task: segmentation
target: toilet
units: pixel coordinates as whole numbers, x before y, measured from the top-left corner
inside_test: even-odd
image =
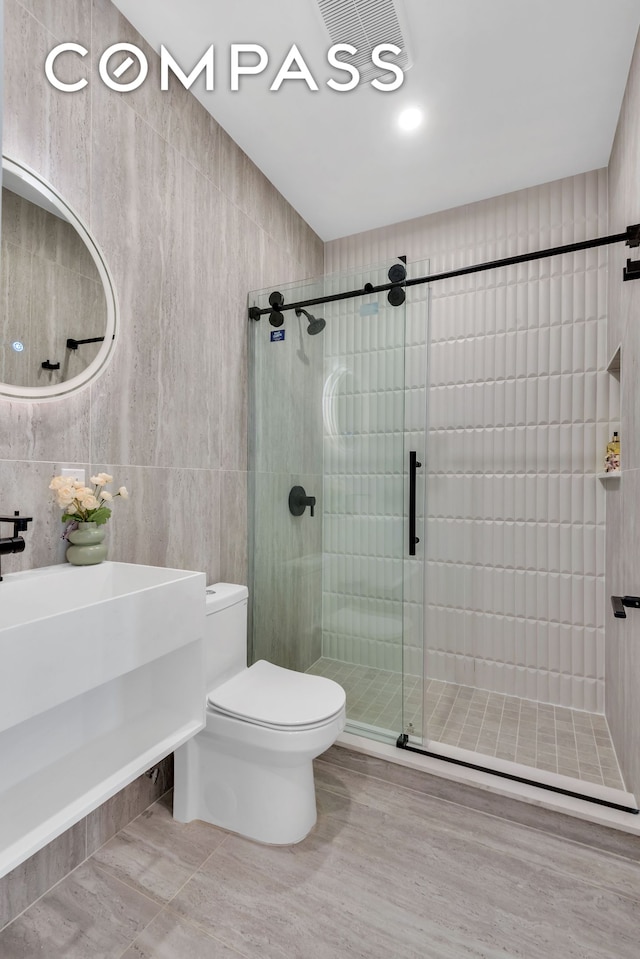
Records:
[[[344,689],[332,680],[286,669],[261,660],[247,668],[247,587],[220,582],[207,588],[204,655],[207,695],[205,728],[175,751],[173,816],[182,823],[200,819],[262,843],[281,845],[295,844],[305,838],[314,826],[317,814],[312,760],[332,745],[346,724],[346,699]]]

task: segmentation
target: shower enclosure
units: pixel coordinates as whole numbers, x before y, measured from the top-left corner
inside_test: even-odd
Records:
[[[389,269],[405,270],[400,261],[346,276],[337,276],[249,294],[249,306],[273,307],[272,313],[250,323],[251,354],[250,503],[252,626],[251,659],[267,659],[284,666],[334,678],[346,689],[348,729],[393,742],[402,730],[418,740],[422,733],[423,667],[423,544],[409,552],[409,506],[419,527],[424,516],[424,497],[428,311],[426,288],[406,304],[392,305],[385,293],[280,312],[277,305],[311,300],[347,289],[388,283]]]
[[[408,265],[407,297],[376,291],[322,303],[323,297],[384,285],[400,262],[250,294],[250,516],[251,657],[334,678],[346,689],[348,731],[390,743],[405,735],[405,746],[496,771],[521,767],[508,776],[545,782],[551,772],[577,781],[580,796],[596,787],[625,792],[603,710],[601,692],[603,491],[595,486],[596,451],[606,439],[616,399],[602,365],[596,272],[604,273],[606,259],[591,250],[553,274],[542,264],[440,286],[429,303],[430,284],[410,281],[428,275],[427,261]]]

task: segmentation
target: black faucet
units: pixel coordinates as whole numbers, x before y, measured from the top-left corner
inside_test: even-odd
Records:
[[[292,515],[297,516],[301,516],[304,512],[308,505],[310,509],[310,514],[313,518],[316,502],[316,498],[312,496],[308,496],[302,486],[295,486],[290,490],[289,499],[289,509]]]
[[[0,516],[0,523],[8,523],[13,524],[13,536],[0,538],[0,555],[22,552],[25,547],[25,540],[18,534],[27,530],[28,523],[32,521],[32,517],[19,516],[19,511],[15,511],[13,516],[9,517],[4,516]],[[0,573],[0,583],[3,577]]]

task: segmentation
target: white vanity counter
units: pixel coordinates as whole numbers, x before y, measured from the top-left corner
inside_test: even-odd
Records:
[[[106,562],[95,566],[77,567],[65,564],[5,576],[0,585],[0,876],[5,874],[203,728],[205,695],[202,662],[202,641],[205,619],[205,573],[120,563]]]

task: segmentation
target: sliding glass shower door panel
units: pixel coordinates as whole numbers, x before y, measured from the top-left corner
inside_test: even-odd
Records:
[[[323,414],[324,470],[323,542],[324,572],[322,603],[323,658],[343,666],[335,669],[347,691],[349,729],[385,738],[400,731],[402,720],[403,627],[406,475],[404,442],[405,414],[405,306],[391,307],[383,294],[376,294],[337,303],[328,311],[325,344]],[[375,285],[387,282],[386,270],[367,271],[366,275],[342,277],[342,289],[361,288],[367,281]]]

